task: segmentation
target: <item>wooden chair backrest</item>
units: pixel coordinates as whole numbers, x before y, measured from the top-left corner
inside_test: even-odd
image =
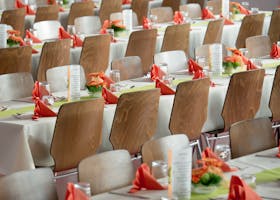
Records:
[[[122,0],[104,0],[106,1],[102,1],[99,12],[99,15],[102,25],[105,20],[109,20],[110,18],[111,13],[120,12],[122,11]]]
[[[224,19],[220,19],[216,20],[210,21],[207,27],[207,28],[204,39],[203,44],[210,44],[217,43],[221,43],[223,29],[224,23]]]
[[[32,48],[29,46],[22,46],[24,47],[20,47],[6,48],[0,49],[0,74],[4,74],[22,72],[27,72],[31,73],[32,63]]]
[[[37,78],[38,81],[46,81],[46,71],[51,68],[59,66],[68,65],[70,64],[70,49],[71,43],[70,39],[62,39],[64,40],[59,40],[52,42],[48,42],[44,43],[41,53],[38,69]]]
[[[70,25],[74,25],[74,22],[75,18],[85,16],[93,16],[94,14],[94,5],[93,1],[88,1],[86,2],[78,2],[72,3],[69,13],[68,18],[67,24]]]
[[[269,107],[272,113],[272,121],[276,122],[280,121],[280,109],[279,105],[280,93],[280,65],[279,65],[276,70],[275,74],[272,88],[269,103]]]
[[[206,6],[210,6],[213,7],[213,11],[212,11],[214,15],[218,15],[222,13],[222,0],[211,0],[206,2]]]
[[[119,99],[118,102],[111,130],[110,140],[114,149],[124,149],[128,150],[131,155],[139,153],[142,145],[151,138],[154,134],[156,130],[157,126],[158,114],[158,109],[160,92],[157,88],[152,90],[149,90],[122,94]]]
[[[153,57],[155,53],[156,40],[157,34],[157,30],[155,29],[152,29],[148,30],[144,30],[132,32],[130,35],[128,45],[126,51],[125,56],[139,56],[141,59],[144,73],[148,73],[150,70],[150,68],[153,63]]]
[[[224,121],[224,131],[228,131],[231,125],[236,122],[250,119],[254,118],[256,113],[259,109],[262,92],[263,82],[265,73],[264,69],[257,69],[259,70],[254,70],[241,72],[233,74],[230,81],[224,103],[222,113],[222,117]]]
[[[125,150],[115,150],[113,151],[109,151],[101,153],[88,157],[81,161],[78,168],[79,180],[81,182],[86,182],[90,183],[92,196],[101,193],[107,192],[122,187],[131,185],[134,177],[134,167],[129,153]],[[103,175],[106,174],[106,176]]]
[[[179,0],[163,0],[162,3],[162,5],[160,6],[165,7],[171,7],[173,11],[174,12],[179,10],[179,8],[181,1]]]
[[[199,4],[202,9],[203,7],[204,9],[206,0],[189,0],[187,1],[188,5],[190,3],[198,3]]]
[[[149,1],[151,0],[133,0],[131,6],[132,10],[137,14],[138,22],[140,24],[142,24],[143,18],[143,17],[147,17],[148,13]]]
[[[164,36],[162,45],[161,50],[161,52],[165,51],[180,50],[184,51],[187,56],[189,53],[189,40],[190,28],[190,24],[188,23],[189,24],[184,24],[168,26],[166,29]]]
[[[108,67],[109,63],[110,48],[110,44],[111,40],[110,35],[106,34],[105,35],[101,35],[86,37],[84,41],[82,50],[80,58],[80,65],[83,66],[86,75],[93,72],[101,72],[101,71],[105,72]]]
[[[49,20],[58,20],[59,6],[57,5],[47,5],[49,6],[45,6],[39,7],[37,8],[34,22],[44,21]]]
[[[83,101],[75,102],[64,104],[60,107],[58,114],[54,131],[53,139],[51,145],[51,155],[53,156],[55,163],[54,171],[57,172],[72,169],[78,167],[79,162],[83,159],[96,153],[97,150],[101,143],[103,117],[104,101],[101,97],[97,99],[88,101]]]
[[[246,43],[246,47],[248,51],[248,57],[251,58],[256,58],[265,56],[269,56],[270,55],[271,47],[271,42],[269,36],[263,35],[260,35],[256,36],[248,37],[245,42]]]
[[[259,35],[263,34],[262,33],[264,20],[265,14],[263,13],[261,14],[253,14],[245,16],[242,21],[241,27],[240,27],[236,42],[236,48],[245,48],[246,44],[245,45],[245,40],[249,37]]]
[[[188,16],[191,18],[200,18],[202,15],[201,8],[200,4],[196,3],[189,3],[187,4],[181,5],[179,9],[180,9],[180,11],[188,12]]]
[[[257,119],[254,119],[242,121],[233,124],[230,128],[229,132],[230,136],[231,156],[232,158],[236,158],[268,149],[276,147],[276,142],[274,137],[273,130],[271,125],[271,121],[267,118],[261,118]]]
[[[274,9],[271,17],[270,25],[269,27],[268,34],[272,43],[277,43],[277,41],[280,41],[280,28],[279,24],[280,18],[280,9],[276,9],[275,11]]]
[[[171,7],[155,7],[157,8],[153,8],[150,10],[151,14],[157,16],[157,23],[171,22],[173,19],[173,11]]]

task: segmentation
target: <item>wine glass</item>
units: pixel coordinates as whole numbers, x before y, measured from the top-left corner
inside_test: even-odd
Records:
[[[229,145],[225,144],[217,144],[215,147],[215,153],[218,157],[219,155],[219,158],[226,162],[227,161],[229,161],[231,157],[231,153]]]

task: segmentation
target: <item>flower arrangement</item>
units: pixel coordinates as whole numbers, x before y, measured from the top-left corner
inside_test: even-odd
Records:
[[[22,40],[22,38],[20,36],[20,31],[14,30],[9,30],[7,31],[8,35],[7,44],[9,47],[15,46],[19,46],[21,44]]]
[[[241,56],[234,54],[232,56],[228,56],[224,58],[223,63],[224,70],[226,74],[231,74],[235,72],[243,71],[247,70],[244,68],[244,64]]]
[[[103,80],[100,76],[100,73],[92,73],[88,74],[88,80],[86,84],[86,88],[87,88],[90,95],[94,97],[98,97],[101,93],[102,89],[104,85],[105,84]]]
[[[126,30],[126,27],[122,24],[122,20],[115,20],[111,21],[109,20],[105,20],[103,24],[102,29],[100,31],[101,34],[105,34],[107,33],[107,29],[113,29],[115,34],[115,35],[119,35],[117,34]]]

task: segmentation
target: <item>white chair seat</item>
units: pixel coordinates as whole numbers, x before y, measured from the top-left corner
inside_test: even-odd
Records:
[[[59,29],[61,26],[60,22],[58,21],[51,20],[49,21],[42,21],[34,23],[33,27],[37,32],[37,37],[41,40],[49,40],[58,39],[59,37]]]
[[[99,17],[97,16],[82,16],[84,17],[79,17],[75,19],[74,23],[76,31],[76,33],[89,34],[95,34],[99,33],[99,32],[101,28],[101,22]]]

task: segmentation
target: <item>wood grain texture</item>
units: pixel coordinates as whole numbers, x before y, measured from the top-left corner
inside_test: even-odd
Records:
[[[198,3],[202,9],[203,8],[204,8],[206,4],[207,0],[188,0],[188,3]]]
[[[155,53],[157,30],[155,29],[151,29],[149,30],[144,30],[132,32],[130,35],[128,45],[126,51],[125,56],[138,56],[141,58],[142,62],[143,70],[145,74],[149,72],[150,68],[153,63],[153,57]]]
[[[157,126],[158,114],[158,109],[160,92],[157,88],[152,90],[149,90],[122,94],[119,98],[115,114],[111,130],[110,141],[113,145],[113,149],[124,149],[128,150],[131,155],[139,153],[142,145],[151,138],[154,134],[156,130]]]
[[[207,28],[204,39],[203,44],[210,44],[217,43],[221,43],[223,29],[224,23],[224,19],[217,19],[219,20],[214,20],[209,22]]]
[[[186,134],[190,141],[196,140],[200,138],[202,128],[207,118],[208,106],[208,96],[209,92],[210,82],[209,78],[204,78],[202,79],[194,80],[181,83],[177,87],[170,119],[169,128],[172,134]]]
[[[272,121],[277,122],[279,122],[280,120],[280,86],[280,65],[279,65],[276,70],[273,83],[271,94],[269,102],[269,107],[272,113]]]
[[[179,8],[181,1],[179,0],[163,0],[162,3],[162,5],[160,6],[165,7],[171,7],[173,11],[174,12],[179,10]]]
[[[87,101],[82,101],[65,104],[62,105],[59,110],[56,122],[53,139],[51,145],[51,155],[53,156],[55,163],[54,171],[57,172],[66,170],[76,168],[81,160],[91,155],[95,154],[97,150],[101,143],[104,102],[103,98]]]
[[[113,70],[117,69],[120,70],[120,79],[122,80],[135,79],[133,78],[143,77],[144,75],[143,69],[142,66],[141,58],[137,56],[128,56],[130,57],[125,57],[120,59],[114,60],[112,62],[112,68]]]
[[[12,26],[14,30],[16,30],[20,31],[20,36],[23,37],[25,33],[24,31],[25,19],[25,8],[19,8],[21,9],[5,10],[3,12],[1,18],[1,24],[6,24]]]
[[[242,21],[241,27],[240,27],[236,42],[236,48],[245,48],[246,44],[245,45],[245,40],[249,37],[259,35],[263,34],[262,33],[263,26],[265,14],[263,13],[261,14],[253,14],[245,16]]]
[[[3,101],[10,100],[27,97],[32,96],[32,91],[34,84],[34,82],[32,76],[29,72],[23,72],[19,73],[15,73],[7,74],[0,75],[0,100]]]
[[[86,75],[93,72],[105,72],[109,64],[110,46],[111,39],[109,35],[105,34],[106,35],[100,35],[88,37],[85,38],[80,58],[80,65],[83,66]]]
[[[189,40],[190,28],[190,24],[188,23],[186,24],[175,25],[169,26],[167,27],[165,32],[161,49],[161,52],[166,51],[179,50],[183,50],[187,56],[189,53]]]
[[[131,9],[136,13],[138,19],[138,23],[142,25],[143,17],[147,17],[148,14],[149,0],[133,0],[131,5]]]
[[[104,0],[106,1],[102,1],[99,12],[99,16],[102,24],[105,20],[109,20],[110,18],[111,13],[120,12],[122,12],[122,0]]]
[[[58,20],[59,6],[57,5],[47,5],[49,6],[45,6],[39,7],[37,8],[35,18],[34,23],[37,22],[41,21],[54,20]]]
[[[22,47],[4,48],[0,49],[0,74],[14,73],[21,72],[27,72],[31,73],[32,63],[32,48],[29,46],[24,46]]]
[[[40,59],[38,67],[37,80],[40,81],[46,81],[46,71],[51,68],[59,66],[69,65],[70,63],[70,47],[71,43],[70,39],[62,39],[64,40],[59,40],[52,42],[48,42],[44,43],[41,53]]]
[[[228,131],[231,125],[236,122],[244,120],[253,119],[260,106],[264,76],[265,72],[264,69],[257,69],[259,70],[254,70],[236,73],[232,75],[228,88],[222,111],[222,117],[224,121],[224,131]]]
[[[116,150],[112,151],[109,151],[97,154],[84,159],[80,163],[78,167],[79,182],[86,182],[90,183],[92,196],[101,193],[107,192],[122,187],[131,185],[135,174],[134,171],[134,167],[129,153],[125,150]]]
[[[279,24],[280,20],[280,9],[275,9],[272,14],[269,28],[268,33],[269,36],[272,43],[277,43],[277,41],[280,41],[280,28]]]
[[[186,135],[182,134],[175,134],[177,135],[172,135],[163,137],[156,139],[151,140],[144,143],[141,151],[143,163],[147,163],[151,168],[152,166],[152,161],[159,160],[168,161],[168,150],[170,149],[174,149],[182,147],[185,147],[189,145],[189,141]]]
[[[157,16],[157,23],[161,23],[173,21],[173,11],[171,7],[156,7],[158,8],[153,8],[150,10],[151,14]]]
[[[229,132],[230,136],[231,156],[233,158],[239,157],[258,152],[276,147],[276,142],[274,137],[273,130],[271,125],[271,121],[267,118],[258,118],[260,119],[255,119],[238,122],[232,125]]]
[[[4,199],[9,200],[13,199],[22,200],[56,200],[58,199],[54,181],[53,172],[48,168],[42,168],[40,169],[28,170],[16,172],[10,175],[7,175],[0,178],[0,199]]]
[[[211,0],[206,2],[206,6],[210,6],[213,7],[213,11],[211,12],[215,15],[218,15],[222,13],[222,0]]]
[[[263,35],[260,35],[256,36],[248,37],[245,42],[246,43],[246,47],[248,51],[248,57],[251,58],[256,58],[264,56],[266,56],[270,55],[271,47],[271,42],[269,36]]]
[[[85,16],[93,16],[94,14],[94,5],[93,1],[89,1],[85,2],[76,2],[71,4],[71,6],[68,17],[67,25],[74,25],[74,22],[75,18]]]

